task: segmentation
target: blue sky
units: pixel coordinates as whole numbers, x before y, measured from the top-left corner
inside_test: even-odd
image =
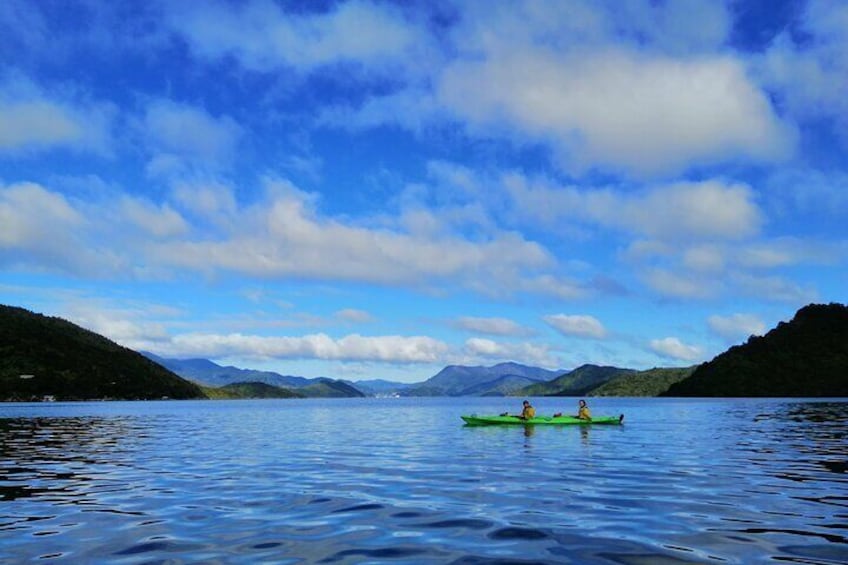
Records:
[[[488,365],[509,360],[554,369],[593,363],[639,368],[696,364],[773,327],[807,303],[848,301],[848,3],[820,1],[542,1],[532,2],[246,1],[130,2],[4,0],[0,10],[0,302],[69,319],[129,347],[172,357],[193,357],[311,377],[422,381],[448,364]]]

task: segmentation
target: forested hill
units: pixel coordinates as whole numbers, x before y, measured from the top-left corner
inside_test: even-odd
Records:
[[[59,318],[43,316],[21,308],[0,305],[0,400],[30,400],[51,396],[58,400],[115,399],[204,398],[204,394],[198,386],[185,380],[138,353],[117,344],[102,336]]]
[[[698,367],[690,377],[671,386],[662,396],[785,397],[848,397],[848,306],[833,303],[826,305],[809,305],[799,310],[790,322],[783,322],[762,337],[752,337],[745,344],[734,347]]]

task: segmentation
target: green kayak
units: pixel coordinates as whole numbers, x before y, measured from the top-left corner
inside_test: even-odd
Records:
[[[529,419],[523,419],[517,416],[481,415],[460,416],[469,426],[499,425],[596,425],[600,424],[605,425],[619,425],[623,423],[624,414],[617,416],[610,416],[596,417],[589,420],[579,419],[573,416],[539,416]]]

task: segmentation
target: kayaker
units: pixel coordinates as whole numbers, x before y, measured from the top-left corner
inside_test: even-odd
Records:
[[[526,420],[534,418],[536,413],[535,408],[530,404],[528,400],[523,400],[523,409],[521,414],[519,417]]]
[[[530,404],[528,400],[523,400],[523,409],[520,415],[516,415],[516,417],[526,420],[534,418],[536,413],[535,408]],[[509,412],[501,413],[501,416],[509,416]]]
[[[585,400],[581,399],[579,402],[579,407],[577,417],[578,419],[587,420],[591,420],[591,415]]]

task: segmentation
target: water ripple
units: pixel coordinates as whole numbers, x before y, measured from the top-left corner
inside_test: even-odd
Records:
[[[848,403],[766,400],[726,400],[596,399],[594,411],[627,414],[625,427],[465,428],[458,417],[461,412],[503,412],[503,399],[331,400],[327,401],[92,403],[44,405],[0,405],[0,562],[231,563],[620,563],[624,564],[743,563],[774,561],[828,564],[848,562],[848,480],[844,447],[848,432]],[[562,410],[561,399],[538,399],[534,404],[549,411]]]

